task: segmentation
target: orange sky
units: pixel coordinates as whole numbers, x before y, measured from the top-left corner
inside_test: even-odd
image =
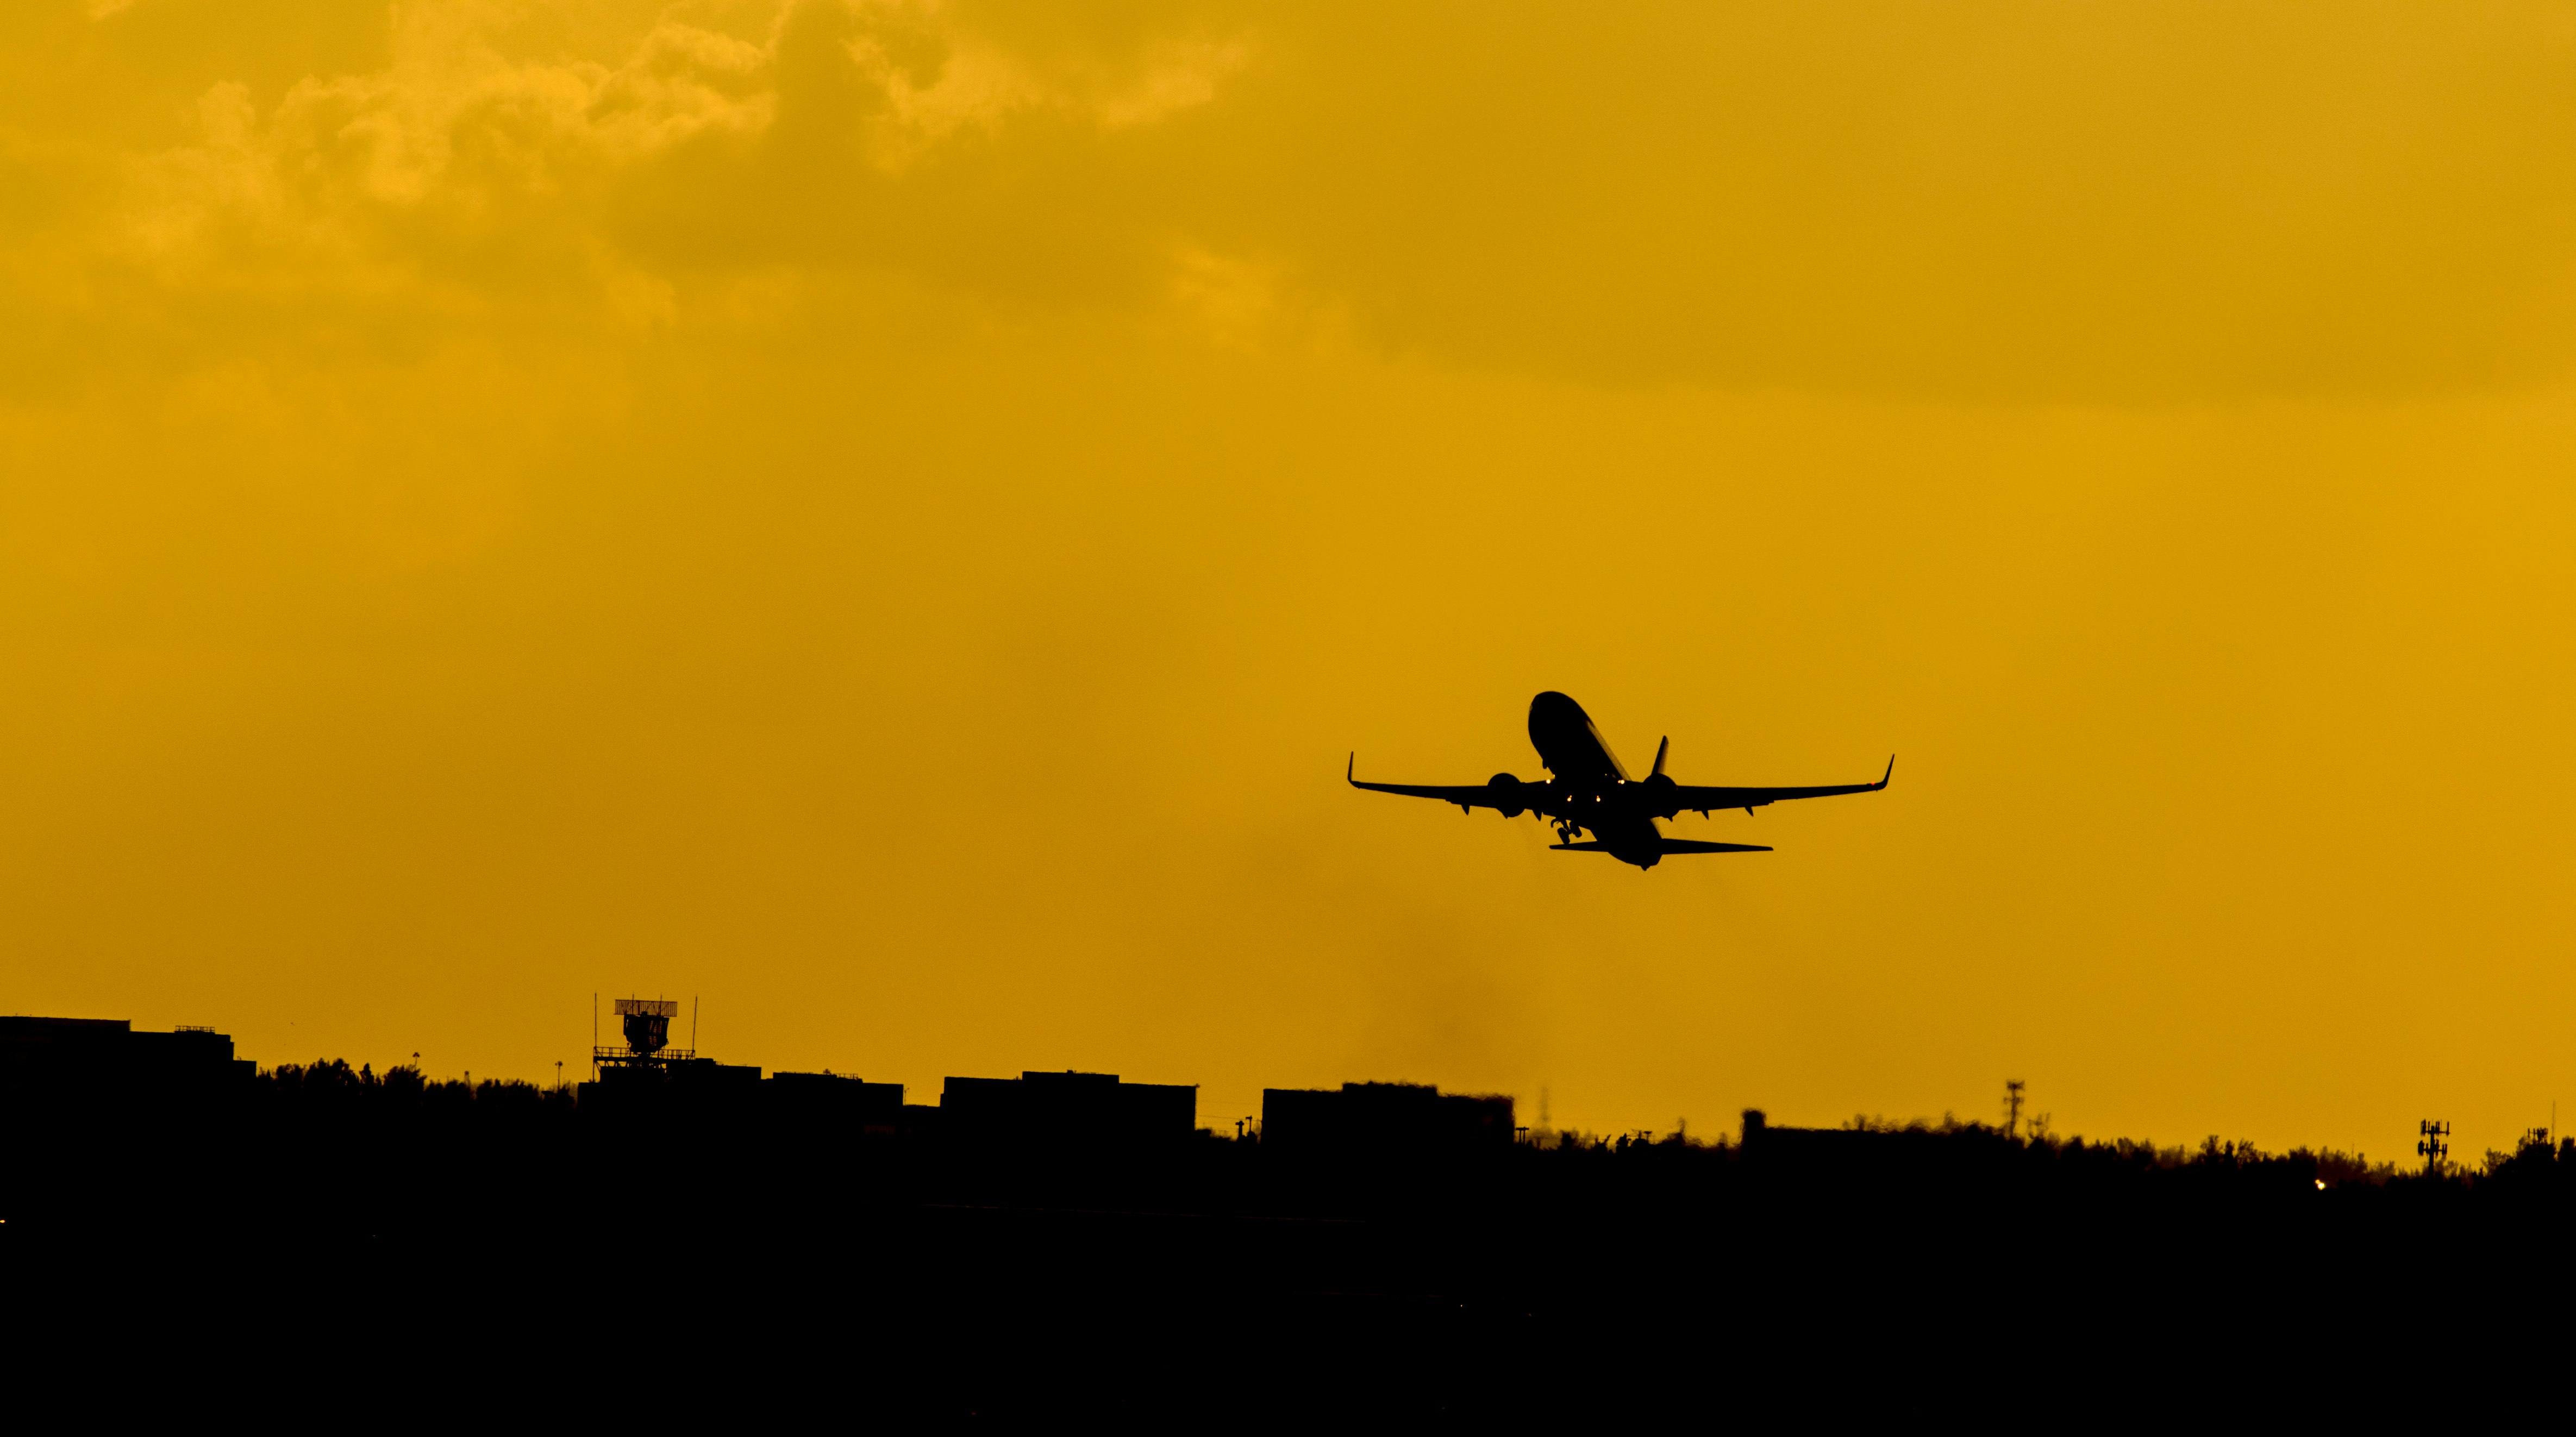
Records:
[[[2453,1118],[2463,1153],[2505,1144],[2576,1091],[2570,648],[2576,576],[2576,4],[2176,3],[1132,6],[463,0],[19,0],[0,26],[0,1009],[220,1025],[264,1063],[328,1055],[533,1078],[583,1055],[592,991],[702,996],[712,1054],[904,1081],[1071,1066],[1201,1086],[1203,1122],[1255,1111],[1259,1087],[1398,1077],[1508,1093],[1595,1129],[1991,1111],[2009,1075],[2066,1131],[2410,1150],[2418,1117]],[[1683,782],[1853,782],[1899,755],[1890,791],[1673,825],[1780,851],[1634,868],[1545,850],[1541,827],[1343,789],[1339,771],[1420,783],[1538,775],[1521,719],[1540,688],[1576,694],[1633,764],[1668,733]]]

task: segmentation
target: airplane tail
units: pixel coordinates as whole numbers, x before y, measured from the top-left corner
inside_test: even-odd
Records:
[[[1664,775],[1669,748],[1669,736],[1660,739],[1656,758],[1649,776],[1659,777]]]

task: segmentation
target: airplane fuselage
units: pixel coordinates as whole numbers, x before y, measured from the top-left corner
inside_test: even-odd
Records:
[[[1611,856],[1644,869],[1658,865],[1663,855],[1650,784],[1632,781],[1580,705],[1564,694],[1551,692],[1539,695],[1531,705],[1528,722],[1530,740],[1552,776],[1544,804],[1531,805],[1540,815],[1589,830]]]

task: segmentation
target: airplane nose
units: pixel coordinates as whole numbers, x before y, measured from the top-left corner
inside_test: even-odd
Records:
[[[1588,721],[1588,717],[1577,702],[1564,693],[1556,691],[1544,691],[1535,696],[1530,704],[1530,718],[1533,724],[1560,721],[1570,717],[1579,722]]]

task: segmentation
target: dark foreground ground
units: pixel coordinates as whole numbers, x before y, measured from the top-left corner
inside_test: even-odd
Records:
[[[2423,1407],[2505,1421],[2517,1392],[2559,1411],[2576,1157],[2537,1145],[2490,1175],[2442,1180],[2344,1174],[2313,1159],[2010,1142],[1986,1129],[1888,1133],[1765,1131],[1726,1145],[1526,1146],[1437,1157],[1393,1149],[1300,1159],[1221,1139],[1122,1149],[834,1128],[731,1111],[588,1112],[532,1089],[288,1091],[263,1082],[256,1098],[190,1111],[15,1123],[0,1172],[0,1259],[20,1391],[57,1381],[108,1404],[172,1398],[285,1420],[565,1420],[601,1424],[1031,1425],[1083,1414],[1161,1425],[1698,1426],[1942,1414],[2171,1422],[2260,1410],[2321,1420]]]

